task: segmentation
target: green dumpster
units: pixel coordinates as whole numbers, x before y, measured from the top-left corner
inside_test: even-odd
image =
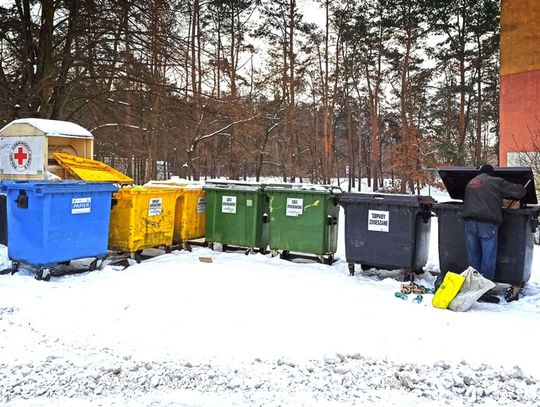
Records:
[[[339,212],[338,199],[341,192],[340,188],[327,185],[284,184],[282,185],[272,185],[265,187],[265,192],[269,199],[270,231],[270,248],[275,255],[278,250],[282,258],[289,258],[291,252],[302,253],[314,255],[322,262],[332,264],[337,245],[338,223]]]
[[[212,249],[214,243],[221,243],[225,252],[229,246],[246,248],[246,255],[258,249],[262,254],[266,253],[269,238],[268,217],[268,203],[267,198],[263,191],[263,185],[243,182],[210,182],[203,187],[206,193],[206,218],[205,239]]]

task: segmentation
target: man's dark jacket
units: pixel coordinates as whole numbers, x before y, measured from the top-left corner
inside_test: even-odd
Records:
[[[524,197],[526,193],[525,188],[518,184],[514,184],[507,181],[502,178],[491,176],[486,173],[481,173],[468,183],[465,192],[463,218],[500,225],[503,221],[502,212],[502,198],[520,199]]]

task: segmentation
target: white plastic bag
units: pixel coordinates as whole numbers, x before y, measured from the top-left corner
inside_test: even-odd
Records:
[[[454,311],[466,311],[484,294],[491,289],[495,287],[495,283],[485,278],[473,268],[470,267],[460,274],[465,278],[465,280],[459,292],[449,305],[448,308]]]

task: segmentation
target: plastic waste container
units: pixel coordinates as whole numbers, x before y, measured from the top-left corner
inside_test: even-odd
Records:
[[[142,250],[147,248],[164,247],[168,251],[173,241],[174,222],[177,191],[169,188],[151,188],[139,186],[121,188],[114,194],[111,214],[109,238],[109,249],[114,251],[132,253],[137,262],[142,261],[141,254]]]
[[[337,245],[338,223],[339,212],[338,201],[342,189],[328,185],[284,184],[267,186],[263,189],[269,200],[270,230],[270,236],[269,245],[274,255],[276,251],[281,250],[281,258],[288,258],[291,252],[314,254],[322,262],[332,264]]]
[[[435,201],[428,196],[368,193],[344,193],[340,199],[340,203],[345,209],[345,241],[346,256],[351,276],[355,271],[355,264],[361,264],[362,270],[367,270],[373,267],[392,270],[401,269],[407,274],[422,272],[428,256],[431,219],[431,207]]]
[[[175,209],[178,192],[170,188],[152,188],[137,186],[128,186],[120,188],[114,195],[111,213],[109,239],[109,250],[132,254],[138,263],[142,260],[141,254],[143,250],[149,248],[164,247],[168,252],[173,241]],[[105,180],[122,184],[131,184],[132,179],[111,167],[99,161],[72,156],[67,154],[55,153],[54,157],[62,167],[72,175],[88,181],[101,181]]]
[[[505,294],[506,300],[511,301],[518,298],[518,294],[530,277],[534,244],[534,237],[538,222],[540,207],[528,206],[537,202],[533,173],[530,168],[516,167],[495,168],[495,175],[503,178],[510,182],[526,185],[526,195],[520,202],[511,201],[505,202],[506,206],[514,202],[519,208],[503,208],[503,223],[499,229],[495,282],[513,285]],[[437,282],[442,281],[446,272],[451,271],[459,274],[468,267],[468,260],[465,242],[464,220],[462,219],[463,209],[463,200],[466,186],[471,179],[478,175],[478,170],[474,168],[460,167],[440,168],[439,174],[451,198],[457,201],[434,204],[433,209],[438,219],[438,240],[440,275]]]
[[[7,214],[6,199],[6,195],[4,194],[0,194],[0,244],[6,246],[7,244]]]
[[[191,251],[190,245],[188,242],[194,240],[204,238],[205,234],[206,207],[205,200],[205,193],[200,183],[181,179],[172,179],[164,181],[151,181],[145,184],[145,187],[172,188],[177,192],[174,224],[173,245],[180,245]]]
[[[13,271],[17,270],[19,263],[23,263],[37,267],[36,279],[50,275],[49,269],[60,263],[69,262],[76,259],[93,257],[97,259],[106,258],[109,229],[109,221],[111,210],[111,194],[118,189],[113,183],[91,183],[76,181],[49,182],[45,181],[4,181],[2,188],[7,194],[7,216],[9,228],[8,245],[8,256],[13,262]]]
[[[213,248],[213,243],[222,243],[224,252],[229,245],[247,249],[246,255],[258,248],[261,253],[266,253],[269,239],[268,210],[268,197],[263,193],[263,184],[258,184],[238,182],[212,182],[203,187],[206,193],[206,223],[205,236],[209,246]]]

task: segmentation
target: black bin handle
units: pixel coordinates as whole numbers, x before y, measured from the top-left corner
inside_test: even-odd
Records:
[[[27,209],[28,207],[28,195],[27,195],[25,190],[20,190],[18,195],[14,202],[15,202],[18,208],[23,209]]]

